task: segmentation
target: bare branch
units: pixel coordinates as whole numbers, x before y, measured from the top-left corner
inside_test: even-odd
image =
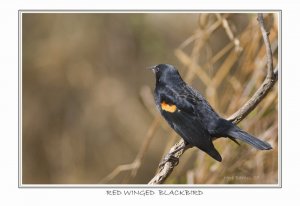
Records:
[[[268,37],[269,36],[269,32],[266,31],[266,27],[264,22],[263,15],[262,13],[259,13],[257,19],[260,25],[261,30],[264,42],[266,47],[267,63],[267,67],[268,71],[267,78],[272,79],[273,79],[274,74],[273,71],[273,62],[272,51],[270,41]]]
[[[136,160],[129,164],[126,164],[120,165],[117,167],[110,173],[98,183],[103,184],[104,184],[111,181],[113,179],[117,176],[122,172],[131,170],[135,170],[134,169],[139,167],[140,166],[140,162]]]
[[[236,124],[238,123],[248,115],[259,103],[268,93],[276,82],[277,82],[278,77],[277,72],[277,68],[275,72],[273,70],[273,58],[271,46],[268,36],[269,32],[267,32],[265,26],[263,18],[263,16],[260,12],[257,19],[260,25],[261,30],[266,49],[267,63],[267,73],[266,78],[260,87],[250,99],[235,113],[228,118],[229,121],[231,121]]]
[[[165,164],[161,165],[158,172],[152,179],[148,184],[162,184],[168,177],[172,172],[174,168],[176,165],[175,163],[171,161],[167,161]],[[174,151],[178,148],[183,147],[185,144],[186,143],[182,140],[184,139],[180,139],[170,150],[168,154],[172,153]],[[176,153],[173,156],[179,159],[184,152],[189,148],[191,148],[187,145],[181,150],[180,150]]]
[[[258,22],[259,22],[263,38],[266,49],[267,65],[267,73],[266,78],[260,87],[255,93],[237,112],[230,116],[227,120],[231,121],[236,124],[245,118],[262,100],[270,91],[274,85],[277,81],[278,77],[278,71],[277,67],[273,72],[273,60],[271,47],[270,42],[268,37],[268,33],[266,30],[262,14],[258,14]],[[148,184],[162,184],[168,177],[172,172],[175,166],[175,162],[169,161],[164,164],[160,164],[160,168],[158,172],[152,179]],[[174,145],[170,150],[168,154],[171,154],[176,148],[183,147],[185,144],[182,139]],[[173,157],[180,158],[183,153],[190,147],[186,146],[181,150],[174,154]]]
[[[133,163],[120,165],[117,167],[110,173],[99,182],[100,184],[106,183],[110,181],[120,174],[122,172],[127,171],[131,171],[130,177],[132,178],[136,176],[137,172],[141,165],[142,161],[149,146],[154,136],[153,133],[154,135],[155,130],[159,124],[159,117],[156,117],[153,121],[146,134],[146,140],[144,141],[142,146],[134,161],[132,162]]]
[[[234,36],[233,32],[232,31],[226,18],[222,17],[221,14],[216,14],[216,15],[218,19],[218,20],[222,22],[222,25],[228,37],[233,43],[235,45],[235,49],[238,53],[239,52],[243,50],[241,46],[240,45],[240,40]]]

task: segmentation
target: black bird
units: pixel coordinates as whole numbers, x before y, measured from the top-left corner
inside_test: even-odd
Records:
[[[227,137],[237,143],[237,140],[241,140],[260,150],[269,150],[273,148],[266,142],[264,142],[242,130],[231,122],[220,117],[214,110],[201,94],[183,81],[178,71],[174,66],[166,64],[161,64],[151,67],[156,76],[155,99],[156,106],[162,115],[168,123],[185,141],[185,143],[196,147],[205,152],[216,160],[222,162],[222,157],[221,156],[214,146],[212,141],[221,137]]]

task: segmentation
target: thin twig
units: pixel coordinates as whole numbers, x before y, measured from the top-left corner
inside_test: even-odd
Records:
[[[255,93],[249,100],[249,101],[244,104],[244,106],[235,113],[228,118],[227,120],[231,121],[236,124],[246,117],[261,101],[269,92],[277,81],[278,77],[278,70],[273,71],[273,60],[271,48],[270,43],[268,36],[268,32],[266,31],[264,22],[262,14],[258,14],[258,22],[259,22],[266,49],[267,63],[267,73],[266,78],[259,89]],[[160,168],[158,172],[152,179],[148,184],[162,184],[172,172],[175,166],[175,162],[168,161],[164,164],[160,164]],[[186,144],[182,139],[178,142],[170,149],[169,154],[177,148],[181,147]],[[179,159],[181,156],[189,147],[185,147],[173,155],[175,157]]]
[[[278,77],[277,72],[277,68],[275,72],[273,70],[273,58],[271,46],[268,36],[269,32],[267,32],[265,26],[262,14],[258,14],[258,18],[257,19],[260,25],[261,30],[266,49],[267,63],[267,73],[266,77],[264,81],[260,87],[250,99],[235,113],[228,118],[229,121],[231,121],[236,124],[238,123],[247,116],[268,93],[276,82],[277,82]]]
[[[267,61],[267,65],[268,71],[267,78],[272,79],[274,75],[273,70],[273,64],[272,51],[270,41],[268,37],[269,36],[269,32],[266,31],[265,22],[264,24],[263,14],[261,13],[259,13],[257,19],[260,25],[261,30],[263,38],[266,48]]]
[[[109,182],[122,172],[131,170],[131,175],[130,173],[131,178],[135,177],[136,174],[141,165],[143,159],[152,139],[153,139],[155,130],[159,124],[159,117],[156,117],[152,122],[152,123],[147,132],[145,141],[144,141],[142,146],[134,161],[132,162],[133,163],[120,165],[117,167],[110,173],[99,182],[99,183],[103,184]]]
[[[218,19],[218,20],[222,22],[222,25],[228,37],[233,43],[235,46],[235,51],[239,52],[243,50],[241,46],[240,47],[240,42],[238,38],[235,37],[232,31],[226,18],[222,17],[221,14],[216,14],[216,15]]]

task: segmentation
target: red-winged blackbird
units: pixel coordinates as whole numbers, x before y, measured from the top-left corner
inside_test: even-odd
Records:
[[[197,147],[205,152],[218,161],[222,162],[222,157],[215,148],[212,142],[214,140],[221,137],[227,137],[237,143],[236,139],[241,140],[260,150],[268,150],[273,148],[269,144],[256,138],[242,130],[231,122],[219,116],[200,93],[185,83],[177,70],[174,66],[166,64],[160,64],[155,66],[151,67],[156,76],[155,99],[156,105],[162,115],[172,128],[184,139],[186,143]]]

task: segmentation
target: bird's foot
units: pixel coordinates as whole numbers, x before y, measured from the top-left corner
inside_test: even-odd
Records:
[[[188,147],[192,147],[185,141],[184,140],[184,144],[174,150],[166,155],[160,163],[159,166],[159,168],[162,168],[167,162],[171,162],[173,167],[177,166],[179,163],[179,158],[174,156],[177,152],[183,149],[188,146]]]
[[[166,155],[162,161],[160,162],[159,167],[160,168],[162,168],[167,162],[171,162],[173,166],[177,166],[179,162],[179,158],[175,157],[173,153],[169,153],[171,154]]]

